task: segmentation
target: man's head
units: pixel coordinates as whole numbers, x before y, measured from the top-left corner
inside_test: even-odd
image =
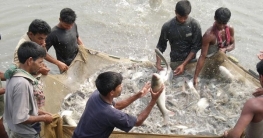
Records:
[[[101,95],[105,96],[106,97],[109,93],[113,96],[111,97],[116,97],[120,96],[122,88],[121,84],[123,79],[122,75],[119,73],[108,71],[110,72],[105,72],[100,74],[97,78],[95,82],[96,84],[96,86]]]
[[[60,23],[62,28],[67,30],[71,28],[73,25],[76,19],[76,15],[74,11],[72,9],[68,8],[65,8],[61,10],[60,15]]]
[[[191,9],[191,5],[189,1],[187,0],[182,0],[178,2],[177,3],[175,7],[176,18],[178,22],[183,23],[187,20],[189,13],[190,15]]]
[[[261,60],[261,61],[257,63],[256,67],[257,71],[259,74],[259,78],[262,88],[263,86],[263,60]]]
[[[46,50],[42,47],[36,43],[31,41],[27,41],[27,42],[22,43],[18,49],[17,53],[20,64],[22,64],[24,68],[26,68],[29,73],[33,75],[37,75],[37,74],[39,70],[43,65],[43,60],[46,55]]]
[[[228,8],[220,7],[222,8],[218,8],[215,12],[215,14],[214,18],[218,24],[225,24],[226,25],[230,19],[231,15],[231,13],[229,9]]]
[[[45,44],[45,40],[47,36],[51,31],[51,29],[49,25],[44,21],[39,19],[34,19],[36,20],[33,20],[29,26],[28,33],[27,33],[29,37],[31,40],[31,41],[35,42],[40,45],[41,45],[41,46]]]

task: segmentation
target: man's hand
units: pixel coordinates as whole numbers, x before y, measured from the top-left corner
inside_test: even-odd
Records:
[[[0,88],[0,95],[5,94],[5,88]]]
[[[224,52],[225,54],[227,50],[227,49],[228,48],[220,48],[220,51]]]
[[[42,74],[43,75],[47,75],[50,70],[45,64],[44,66],[40,68],[38,72]]]
[[[196,87],[198,83],[198,80],[195,76],[193,79],[193,83],[194,87]]]
[[[152,100],[157,100],[163,91],[164,87],[164,85],[160,88],[161,89],[156,92],[153,92],[152,89],[150,89]]]
[[[181,64],[181,65],[177,67],[174,71],[174,75],[176,75],[174,76],[182,74],[184,71],[184,65]]]
[[[257,88],[255,92],[253,92],[253,95],[256,97],[263,95],[263,88]]]
[[[151,86],[151,83],[149,82],[147,82],[144,86],[139,92],[141,95],[140,97],[142,97],[146,95],[148,93]]]
[[[51,123],[53,119],[54,118],[50,115],[46,114],[41,116],[44,116],[44,121],[43,122],[47,123]]]
[[[258,58],[261,60],[263,60],[263,52],[262,49],[258,55],[257,53]]]
[[[42,110],[38,110],[38,115],[45,115],[46,114],[51,116],[53,115],[49,113]]]
[[[57,65],[60,71],[60,72],[64,72],[68,70],[68,66],[64,63],[60,61],[59,60]]]

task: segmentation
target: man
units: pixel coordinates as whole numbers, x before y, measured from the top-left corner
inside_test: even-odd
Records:
[[[197,52],[201,47],[201,42],[202,38],[201,29],[199,23],[194,19],[190,17],[189,16],[189,15],[191,11],[191,5],[189,1],[187,0],[182,0],[178,2],[177,3],[175,9],[175,14],[176,14],[175,18],[172,19],[164,24],[162,27],[161,33],[157,47],[161,52],[165,51],[167,47],[167,41],[169,41],[171,48],[170,56],[171,60],[171,67],[174,71],[175,76],[183,73],[185,67],[189,62],[194,60]],[[162,70],[161,64],[161,60],[157,55],[156,58],[156,66],[158,70]]]
[[[78,45],[82,45],[83,44],[79,36],[76,23],[75,22],[76,18],[76,14],[75,13],[72,9],[68,8],[65,8],[61,10],[60,15],[59,21],[58,25],[53,28],[51,32],[48,36],[46,40],[46,49],[49,50],[49,48],[53,45],[56,52],[56,56],[58,60],[66,64],[68,66],[59,70],[62,72],[67,70],[69,66],[76,56],[78,52]]]
[[[19,63],[17,55],[17,50],[22,43],[27,41],[31,41],[35,42],[41,46],[43,46],[44,47],[46,43],[45,42],[45,38],[46,40],[47,36],[51,31],[51,29],[49,25],[44,21],[39,19],[34,19],[29,26],[28,32],[22,36],[18,43],[18,44],[15,49],[14,58],[14,62],[17,66]],[[59,69],[62,69],[67,68],[67,65],[62,62],[59,61],[53,58],[48,54],[47,55],[45,58],[45,59],[54,64],[58,66]],[[49,71],[50,70],[46,67],[43,67],[40,72],[41,74],[46,75]]]
[[[1,81],[5,81],[4,74],[4,73],[0,71],[0,80],[1,78],[0,83],[0,119],[1,117],[0,122],[0,136],[3,138],[8,138],[8,137],[5,131],[3,124],[3,120],[2,116],[4,111],[4,98],[5,88],[2,87],[2,85]],[[1,33],[0,35],[0,41],[1,39]]]
[[[144,96],[148,92],[150,87],[150,83],[146,83],[144,87],[137,93],[130,97],[125,100],[115,102],[115,101],[112,99],[121,95],[122,87],[122,78],[121,74],[114,72],[105,72],[100,74],[97,78],[95,82],[97,88],[90,97],[87,102],[86,107],[78,124],[73,134],[73,138],[104,138],[109,137],[115,127],[116,127],[128,133],[134,126],[140,126],[147,117],[155,104],[163,89],[163,87],[156,93],[151,92],[152,99],[146,108],[139,114],[137,118],[121,111],[123,109],[139,98]]]
[[[225,53],[225,52],[229,52],[235,48],[234,32],[234,28],[230,26],[227,25],[228,21],[230,20],[231,14],[230,10],[227,8],[221,7],[221,8],[216,9],[214,18],[215,20],[214,24],[208,29],[207,30],[203,36],[201,54],[198,60],[194,76],[194,84],[195,86],[197,82],[197,78],[203,67],[205,62],[206,57],[210,57],[212,56],[220,50]]]
[[[43,65],[43,60],[46,55],[46,50],[34,42],[29,41],[21,44],[21,45],[18,49],[17,53],[19,62],[18,68],[14,71],[8,73],[9,75],[6,85],[5,103],[4,116],[4,120],[7,125],[6,129],[9,135],[9,138],[39,138],[40,126],[40,122],[44,122],[48,123],[52,122],[52,116],[44,112],[38,112],[37,104],[34,98],[33,89],[33,85],[37,85],[37,80],[31,75],[36,75],[38,71]]]
[[[246,101],[242,110],[241,115],[236,124],[234,128],[228,132],[226,131],[224,135],[227,138],[239,138],[244,130],[245,130],[245,132],[246,138],[262,138],[263,136],[263,98],[262,96],[258,96],[258,97],[251,98]],[[261,60],[257,65],[256,67],[259,74],[259,79],[262,87],[263,85],[263,61]]]

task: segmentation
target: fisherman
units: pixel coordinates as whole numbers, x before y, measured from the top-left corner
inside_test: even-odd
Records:
[[[8,133],[10,138],[39,138],[39,134],[41,129],[39,122],[43,122],[48,123],[52,122],[52,116],[47,113],[39,111],[37,105],[33,92],[33,85],[37,84],[37,80],[31,75],[36,75],[38,71],[43,65],[43,60],[46,55],[46,50],[35,42],[28,41],[21,44],[21,45],[18,49],[17,53],[19,62],[19,67],[15,70],[8,70],[9,78],[5,77],[7,79],[6,88],[5,100],[4,117],[4,121],[6,124],[5,128],[7,133]]]
[[[245,132],[246,138],[262,138],[263,136],[263,97],[258,95],[256,95],[256,97],[248,99],[245,103],[241,113],[240,117],[237,122],[234,128],[228,132],[227,130],[224,134],[224,136],[227,138],[237,138],[241,137],[242,134],[245,129]],[[263,86],[263,62],[262,60],[256,65],[257,71],[259,74],[259,80],[261,84],[261,89]]]
[[[19,62],[18,58],[17,51],[21,44],[28,41],[31,41],[36,43],[43,47],[45,47],[45,40],[47,37],[47,36],[51,31],[51,29],[49,25],[44,21],[40,19],[34,19],[30,24],[28,30],[28,32],[22,36],[18,43],[18,44],[15,49],[14,58],[14,62],[17,67],[19,66]],[[34,94],[37,101],[38,107],[40,109],[44,106],[45,102],[45,98],[43,90],[43,83],[41,79],[41,75],[47,75],[50,70],[43,62],[43,65],[38,72],[36,76],[34,76],[37,80],[38,78],[38,84],[33,86],[34,88]],[[55,59],[51,60],[51,61],[59,66],[64,66],[63,63]],[[47,55],[48,56],[44,57],[50,59],[48,53]]]
[[[178,75],[183,73],[184,71],[185,66],[190,62],[194,61],[196,56],[196,53],[200,50],[201,46],[202,36],[201,29],[199,24],[198,21],[191,17],[189,15],[191,11],[191,5],[189,1],[187,0],[181,0],[176,4],[175,8],[175,12],[176,16],[167,22],[162,26],[160,37],[158,42],[157,47],[161,52],[165,51],[167,47],[167,41],[169,41],[171,47],[170,58],[171,63],[170,64],[171,67],[174,71],[174,75]],[[156,66],[158,70],[162,70],[163,69],[161,65],[161,60],[156,54]]]
[[[66,64],[67,66],[62,67],[64,68],[59,68],[61,73],[67,70],[69,66],[76,56],[79,50],[78,49],[78,45],[82,45],[83,43],[80,38],[78,33],[77,26],[75,22],[76,18],[76,14],[75,13],[72,9],[68,8],[61,9],[59,21],[59,24],[52,28],[51,32],[48,36],[46,40],[46,48],[48,51],[52,45],[53,45],[56,52],[57,61],[58,60]]]
[[[128,133],[134,126],[140,126],[148,116],[156,102],[163,90],[164,86],[160,88],[157,92],[153,93],[151,89],[151,94],[152,98],[150,102],[146,108],[137,116],[137,118],[121,111],[123,109],[139,98],[143,97],[149,92],[150,88],[150,83],[146,83],[142,89],[137,93],[130,97],[124,100],[115,102],[113,99],[121,95],[122,87],[122,82],[123,78],[121,74],[114,72],[105,72],[100,74],[97,78],[95,82],[97,89],[92,94],[86,103],[86,107],[74,132],[73,138],[104,138],[109,137],[115,127],[116,127]]]
[[[45,47],[45,39],[46,39],[48,34],[50,34],[51,30],[50,26],[44,21],[40,19],[34,19],[30,24],[28,30],[28,32],[22,36],[17,45],[15,49],[14,56],[14,62],[18,67],[19,63],[18,57],[17,55],[17,51],[20,46],[23,42],[30,41],[35,42],[40,45],[40,46]],[[66,66],[67,65],[57,60],[53,58],[48,54],[46,54],[48,55],[44,58],[48,61],[58,66],[58,68],[65,68]],[[41,68],[40,73],[44,75],[47,75],[50,70],[46,67],[42,67],[44,68]]]
[[[221,8],[216,9],[214,18],[215,20],[214,25],[207,29],[207,30],[203,36],[202,41],[202,45],[201,54],[199,58],[197,63],[193,82],[195,86],[197,83],[197,78],[203,67],[205,62],[206,57],[211,57],[220,50],[221,51],[225,53],[228,52],[232,51],[235,47],[234,32],[234,28],[226,24],[230,21],[231,14],[230,10],[227,8],[221,7]]]

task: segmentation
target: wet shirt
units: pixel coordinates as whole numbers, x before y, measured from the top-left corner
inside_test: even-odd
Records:
[[[73,137],[74,138],[108,138],[112,132],[115,127],[116,127],[126,132],[130,131],[134,126],[137,121],[137,118],[128,114],[124,113],[120,110],[116,109],[113,105],[109,104],[102,100],[98,91],[97,89],[91,96],[87,102],[86,107],[74,132]]]
[[[201,49],[202,35],[200,26],[198,22],[194,19],[190,17],[189,16],[185,23],[180,23],[174,18],[167,22],[163,25],[157,46],[158,49],[162,52],[166,51],[167,46],[167,42],[168,40],[171,47],[171,51],[170,54],[171,62],[182,61],[186,59],[190,52],[192,52],[196,53]]]
[[[56,56],[58,60],[68,65],[69,66],[76,56],[78,52],[78,47],[77,40],[79,36],[77,29],[77,24],[76,26],[75,22],[71,29],[68,30],[62,29],[56,26],[54,28],[53,27],[51,32],[48,36],[46,40],[46,49],[49,50],[51,46],[53,46],[56,52]]]

